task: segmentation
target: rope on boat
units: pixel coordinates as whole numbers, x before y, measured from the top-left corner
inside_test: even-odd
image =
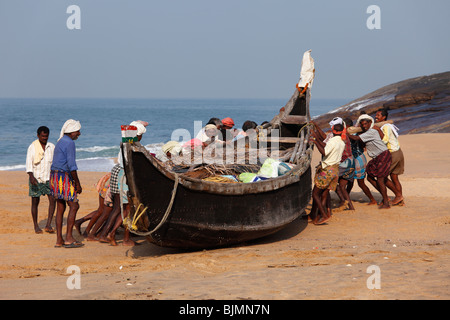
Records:
[[[178,174],[175,174],[175,181],[174,186],[172,192],[171,199],[162,219],[159,223],[153,230],[146,232],[142,232],[138,231],[136,224],[137,222],[146,211],[149,208],[147,207],[144,208],[142,203],[140,203],[135,212],[133,219],[131,219],[128,217],[124,218],[123,213],[123,204],[122,195],[125,194],[122,188],[123,182],[125,175],[122,178],[120,189],[120,194],[121,212],[123,224],[132,232],[137,235],[142,236],[150,236],[160,228],[166,221],[171,211],[174,202],[177,189],[179,182],[179,178]],[[142,205],[143,210],[140,213],[139,211]]]

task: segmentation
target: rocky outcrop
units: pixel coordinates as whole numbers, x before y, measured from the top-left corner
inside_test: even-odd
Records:
[[[400,129],[400,134],[419,133],[425,133],[450,132],[450,72],[436,74],[409,79],[383,87],[377,90],[325,114],[319,116],[313,119],[317,123],[324,128],[328,128],[328,122],[334,117],[349,117],[355,121],[363,112],[373,116],[380,108],[388,108],[389,112],[389,120],[393,120]]]

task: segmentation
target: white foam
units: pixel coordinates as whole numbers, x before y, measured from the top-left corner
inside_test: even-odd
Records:
[[[119,149],[119,146],[109,146],[111,147],[105,146],[92,146],[94,147],[78,148],[75,150],[78,152],[98,152],[102,151],[107,150]]]
[[[2,166],[0,166],[0,171],[16,171],[23,170],[27,167],[26,166],[25,164],[21,164],[19,165]]]

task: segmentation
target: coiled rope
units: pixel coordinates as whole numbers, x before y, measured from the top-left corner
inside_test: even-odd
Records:
[[[145,232],[139,232],[136,223],[146,211],[149,207],[144,207],[141,202],[135,211],[133,219],[131,219],[128,217],[124,218],[123,213],[123,200],[122,196],[127,194],[122,189],[125,174],[122,178],[120,186],[120,200],[122,220],[124,225],[132,232],[137,235],[142,236],[150,236],[160,228],[166,221],[172,209],[176,194],[179,182],[179,178],[178,174],[175,174],[175,180],[170,201],[162,219],[161,219],[159,223],[153,230]],[[139,211],[142,206],[142,210],[140,213]]]

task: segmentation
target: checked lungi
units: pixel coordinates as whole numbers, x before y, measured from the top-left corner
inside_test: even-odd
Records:
[[[388,150],[386,150],[368,162],[366,169],[367,174],[372,177],[379,178],[384,178],[389,176],[390,172],[391,163],[392,159],[391,154]]]

